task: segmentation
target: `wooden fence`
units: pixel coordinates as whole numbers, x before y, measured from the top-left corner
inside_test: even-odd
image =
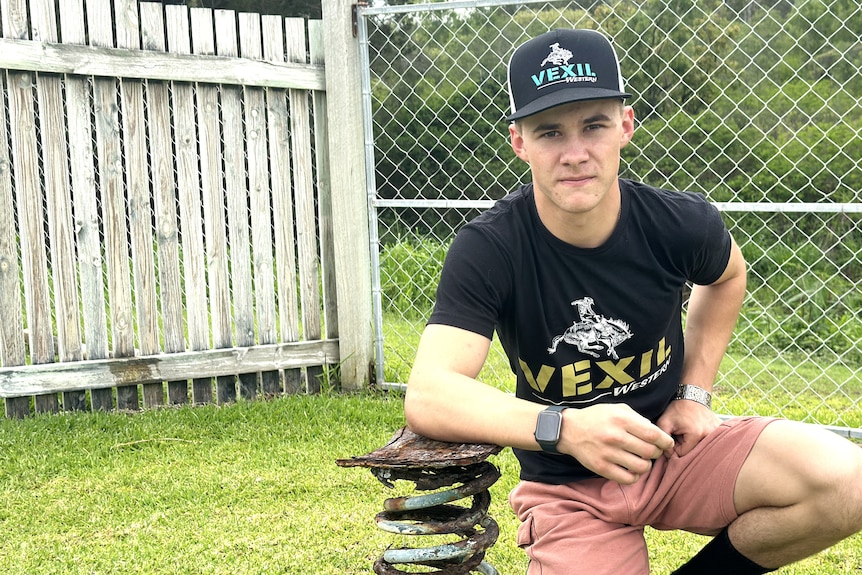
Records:
[[[0,0],[0,375],[0,392],[8,417],[65,409],[133,409],[170,403],[225,401],[257,395],[315,391],[339,360],[327,135],[322,22],[123,0]]]

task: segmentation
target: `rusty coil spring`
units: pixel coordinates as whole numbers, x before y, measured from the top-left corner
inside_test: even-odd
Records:
[[[374,565],[374,571],[379,575],[410,575],[414,572],[400,570],[396,565],[420,565],[438,570],[429,572],[444,575],[468,575],[475,572],[485,575],[499,575],[497,570],[484,560],[486,550],[494,544],[499,534],[497,523],[487,513],[491,499],[488,489],[500,476],[499,470],[487,461],[472,465],[446,468],[372,469],[376,477],[385,484],[391,486],[393,480],[406,480],[414,482],[418,490],[429,491],[460,484],[456,487],[422,495],[386,499],[383,511],[376,516],[377,527],[388,532],[406,535],[443,535],[452,534],[463,536],[461,540],[431,547],[387,549]],[[472,496],[472,504],[469,508],[450,503]]]

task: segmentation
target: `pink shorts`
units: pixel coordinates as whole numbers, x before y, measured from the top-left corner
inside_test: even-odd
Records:
[[[510,494],[510,504],[522,523],[518,531],[518,545],[524,548],[531,561],[528,575],[649,575],[649,560],[643,533],[645,525],[664,530],[677,529],[713,536],[738,517],[733,501],[736,478],[761,432],[774,418],[733,418],[724,422],[685,457],[658,458],[650,472],[634,484],[625,486],[605,479],[594,479],[561,485],[522,481]]]

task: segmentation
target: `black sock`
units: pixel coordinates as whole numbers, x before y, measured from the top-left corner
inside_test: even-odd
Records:
[[[689,561],[671,574],[674,575],[758,575],[770,572],[775,570],[765,568],[755,563],[741,554],[732,544],[729,538],[728,529],[726,528]]]

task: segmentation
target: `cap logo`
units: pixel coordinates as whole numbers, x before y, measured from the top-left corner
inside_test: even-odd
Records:
[[[565,48],[560,47],[559,43],[554,43],[549,46],[551,51],[541,64],[543,68],[547,63],[555,64],[551,68],[543,69],[537,74],[530,76],[538,90],[560,82],[596,82],[597,78],[589,63],[569,64],[569,60],[573,57],[573,53]]]
[[[573,53],[566,49],[560,47],[559,43],[554,43],[550,45],[551,51],[547,57],[543,61],[540,66],[544,67],[549,62],[557,66],[560,66],[564,64],[568,64],[569,60],[573,57]]]

